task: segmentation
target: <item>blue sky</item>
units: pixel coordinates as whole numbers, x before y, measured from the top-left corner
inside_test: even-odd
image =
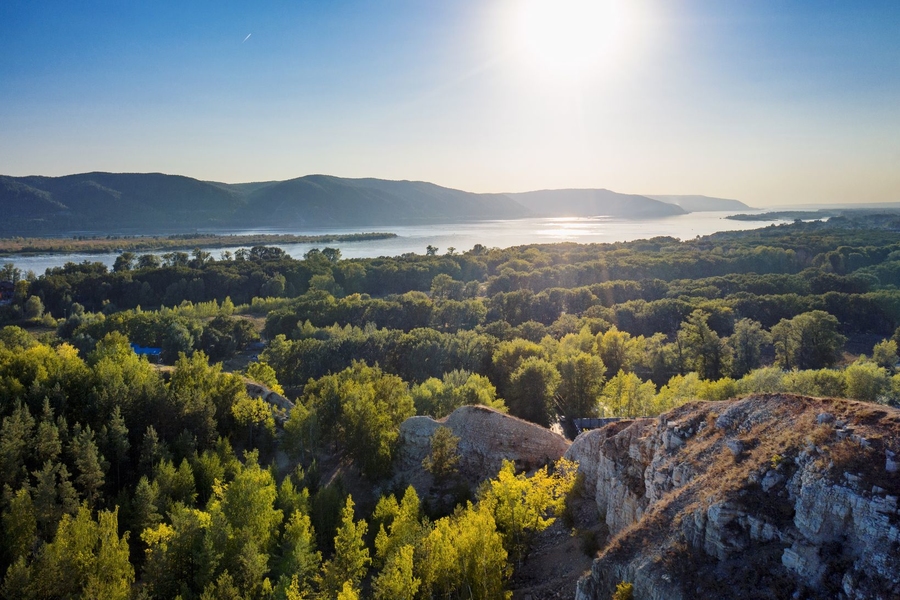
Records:
[[[0,5],[0,173],[56,175],[94,170],[174,173],[229,182],[285,179],[311,173],[424,180],[472,191],[518,191],[543,188],[604,187],[628,193],[694,193],[737,198],[758,206],[804,203],[900,201],[900,1],[564,0],[573,6],[551,35],[540,29],[544,24],[519,25],[524,9],[543,0],[435,0],[232,2],[55,2],[4,0]],[[554,21],[553,8],[544,8],[543,21]],[[577,44],[588,24],[588,46]]]

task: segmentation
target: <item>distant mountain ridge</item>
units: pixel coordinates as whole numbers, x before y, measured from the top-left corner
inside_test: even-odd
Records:
[[[676,205],[689,212],[719,211],[752,210],[751,207],[740,201],[732,199],[727,199],[711,197],[700,195],[646,195],[649,198]]]
[[[694,208],[645,196],[622,194],[603,189],[569,190],[547,190],[520,193],[478,194],[417,181],[394,181],[370,178],[352,179],[323,175],[311,175],[283,181],[231,184],[203,181],[178,175],[94,172],[57,177],[20,177],[0,176],[0,235],[54,235],[80,233],[172,233],[181,231],[227,229],[356,227],[459,222],[530,217],[601,216],[636,219],[670,216],[707,208]]]
[[[644,196],[619,193],[604,189],[566,189],[562,190],[547,190],[510,194],[505,195],[516,200],[533,212],[535,216],[550,217],[626,216],[630,218],[650,218],[683,214],[689,212],[672,203],[663,202]]]

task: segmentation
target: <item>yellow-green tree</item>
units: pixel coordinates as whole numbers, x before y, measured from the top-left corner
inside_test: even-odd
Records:
[[[652,412],[655,393],[655,387],[652,382],[643,382],[633,373],[627,373],[620,371],[605,384],[601,398],[600,412],[604,415],[630,417],[646,415]]]
[[[389,472],[398,440],[400,423],[415,413],[413,402],[405,382],[397,376],[383,373],[378,367],[370,367],[360,362],[354,362],[352,366],[337,374],[326,376],[308,383],[304,392],[303,404],[315,413],[318,427],[322,435],[328,437],[338,437],[343,441],[347,451],[360,467],[364,474],[377,477]]]
[[[420,523],[421,515],[420,501],[414,487],[408,486],[400,502],[392,495],[380,499],[373,514],[373,518],[380,522],[378,534],[375,539],[376,561],[378,565],[383,565],[402,547],[406,545],[414,545],[422,536],[425,532],[425,527]]]
[[[295,510],[286,525],[282,545],[283,549],[280,570],[282,574],[281,586],[286,589],[293,589],[299,594],[309,594],[312,590],[312,583],[321,563],[321,553],[315,550],[315,533],[312,527],[310,517],[299,510]]]
[[[335,552],[333,558],[323,564],[321,579],[321,593],[327,598],[336,597],[349,585],[352,590],[358,590],[359,584],[365,576],[371,561],[368,549],[365,545],[364,539],[367,529],[367,524],[365,520],[354,521],[354,505],[352,497],[348,496],[342,512],[341,524],[338,529],[334,538]]]
[[[438,520],[416,548],[417,577],[421,579],[419,593],[423,597],[465,598],[475,600],[508,599],[512,595],[504,589],[511,570],[507,562],[507,552],[492,513],[488,508],[468,503],[465,507],[459,507],[453,515]]]
[[[209,506],[216,548],[222,555],[222,563],[233,575],[243,594],[250,596],[255,596],[260,587],[266,585],[265,574],[268,570],[268,557],[275,546],[277,530],[283,519],[282,511],[276,508],[277,486],[270,471],[260,467],[255,453],[247,453],[245,464],[232,481],[217,488]]]
[[[271,366],[264,362],[259,361],[250,363],[247,368],[246,375],[250,379],[266,386],[271,390],[282,395],[285,393],[283,387],[278,383],[275,371]]]
[[[414,576],[414,550],[412,545],[403,545],[390,558],[381,572],[375,579],[373,583],[374,597],[378,600],[413,600],[421,584],[421,579]]]
[[[634,357],[632,338],[629,333],[620,331],[614,326],[607,331],[596,336],[596,346],[597,352],[606,368],[606,377],[611,377],[620,371],[630,371]]]
[[[503,538],[505,548],[517,561],[521,561],[527,553],[533,536],[553,523],[556,515],[563,507],[566,496],[574,484],[577,467],[571,461],[560,460],[551,475],[546,466],[529,477],[523,473],[516,475],[513,462],[504,461],[497,477],[489,481],[480,494],[479,505],[490,511]]]
[[[74,516],[65,514],[60,522],[55,539],[44,547],[32,564],[27,564],[23,556],[11,567],[4,590],[7,596],[26,599],[35,598],[101,598],[114,600],[130,598],[134,575],[134,569],[129,560],[128,534],[119,537],[117,511],[101,511],[95,520],[86,506],[82,505]]]

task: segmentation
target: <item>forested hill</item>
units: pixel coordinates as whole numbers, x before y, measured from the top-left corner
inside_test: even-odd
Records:
[[[721,211],[747,210],[753,208],[738,200],[718,198],[699,195],[647,195],[648,198],[679,206],[688,212]]]
[[[488,219],[507,219],[531,216],[530,211],[510,198],[500,195],[484,195],[452,189],[425,182],[380,180],[371,178],[351,179],[322,175],[311,175],[290,180],[265,184],[249,192],[246,197],[246,202],[237,213],[238,221],[266,226],[305,225],[381,225],[401,223],[420,223],[453,222]]]
[[[690,208],[641,196],[621,194],[607,190],[552,190],[505,194],[476,194],[423,182],[341,178],[323,175],[311,175],[286,181],[231,184],[201,181],[186,177],[161,174],[121,174],[98,172],[57,177],[0,177],[0,210],[5,217],[0,223],[0,235],[66,234],[79,232],[102,233],[168,233],[198,229],[274,227],[319,227],[443,223],[536,216],[610,216],[624,218],[654,218],[691,212]]]
[[[643,196],[617,193],[606,189],[566,189],[562,190],[547,190],[510,194],[506,195],[516,200],[538,216],[557,217],[581,217],[608,216],[632,218],[650,218],[677,215],[690,212],[672,203],[664,202]]]
[[[217,227],[231,225],[231,217],[246,201],[245,195],[236,190],[186,177],[160,174],[132,174],[88,173],[59,177],[0,177],[0,210],[4,216],[0,223],[0,235],[24,235],[61,233],[78,231],[115,232],[136,229],[147,232]]]

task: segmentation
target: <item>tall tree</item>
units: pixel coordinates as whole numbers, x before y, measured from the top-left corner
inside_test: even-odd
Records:
[[[701,378],[709,380],[717,380],[729,373],[731,362],[731,353],[729,347],[707,323],[709,315],[701,310],[695,310],[682,325],[677,335],[682,342],[689,368],[698,372]]]
[[[127,464],[130,445],[128,437],[128,429],[120,409],[118,405],[116,405],[106,428],[106,434],[107,446],[116,470],[116,486],[121,487],[121,474],[122,466]]]
[[[25,556],[31,549],[36,538],[37,530],[37,522],[35,508],[29,489],[21,488],[11,497],[7,510],[3,512],[2,519],[5,558],[11,563],[21,556]]]
[[[344,587],[345,582],[350,583],[353,588],[357,588],[367,571],[370,563],[370,556],[364,540],[368,528],[365,520],[354,521],[354,505],[352,497],[348,496],[342,512],[341,524],[334,538],[335,550],[334,557],[323,565],[321,590],[325,597],[336,597]]]
[[[53,410],[50,405],[49,398],[44,398],[41,421],[38,425],[35,437],[35,451],[38,461],[42,464],[46,461],[55,461],[63,450],[58,427],[54,421],[54,415]]]
[[[95,522],[88,507],[81,506],[74,517],[68,514],[63,516],[53,542],[46,545],[33,564],[26,566],[26,576],[20,579],[25,585],[24,589],[4,591],[18,598],[101,598],[113,600],[125,600],[131,596],[131,588],[135,574],[129,559],[128,534],[120,537],[118,533],[118,511],[100,511]]]
[[[75,482],[79,487],[83,497],[87,501],[89,506],[94,506],[100,498],[100,493],[105,480],[104,473],[104,460],[98,449],[93,431],[89,425],[82,430],[77,431],[72,441],[70,450],[77,470]]]
[[[727,339],[733,355],[732,368],[732,376],[738,379],[760,366],[763,348],[771,343],[771,335],[763,329],[760,323],[747,318],[743,318],[735,322],[733,334]]]
[[[282,555],[279,570],[282,575],[280,584],[282,588],[294,587],[298,593],[311,593],[314,578],[319,569],[321,562],[321,553],[315,549],[315,533],[312,527],[309,515],[297,510],[294,511],[286,525],[282,543]]]
[[[839,321],[832,315],[822,310],[815,310],[798,315],[790,319],[783,319],[771,329],[776,352],[776,362],[782,369],[818,369],[834,365],[840,359],[840,351],[846,341],[845,337],[839,333]]]
[[[552,364],[541,358],[532,357],[523,361],[519,367],[511,376],[510,389],[508,400],[510,411],[513,415],[546,427],[549,426],[553,411],[553,399],[560,382],[560,375]]]
[[[569,419],[580,417],[592,417],[597,415],[597,401],[601,393],[605,377],[605,366],[600,358],[584,352],[579,351],[565,354],[557,358],[555,365],[560,375],[560,384],[556,393],[560,410]]]
[[[376,600],[414,600],[422,580],[414,575],[414,564],[413,560],[414,550],[412,545],[404,545],[393,554],[382,571],[375,579],[373,583],[374,596]]]
[[[25,469],[25,462],[32,448],[35,423],[33,418],[26,405],[19,401],[10,415],[4,418],[0,427],[0,485],[8,485],[15,490],[26,474]]]

